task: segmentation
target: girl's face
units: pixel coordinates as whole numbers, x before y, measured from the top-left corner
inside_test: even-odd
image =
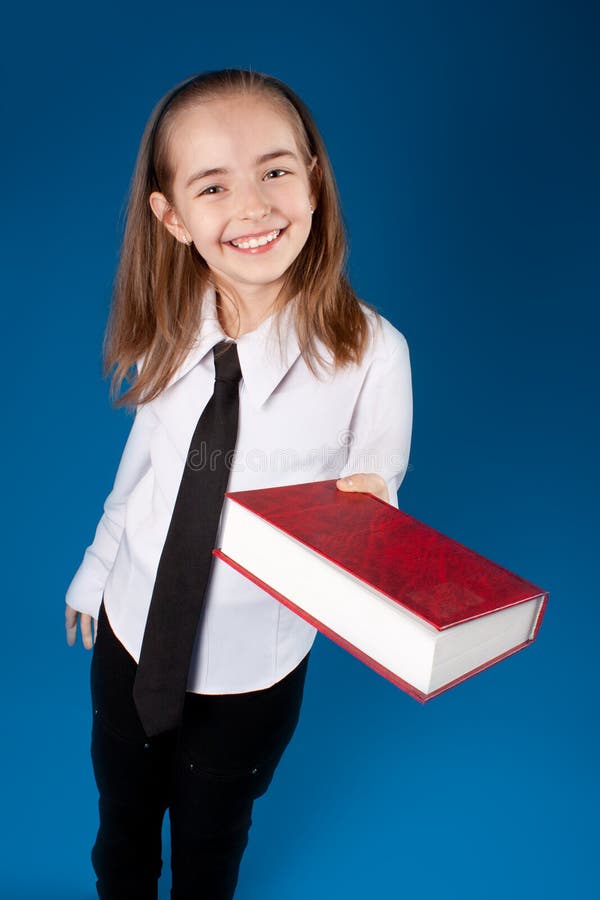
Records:
[[[175,237],[181,240],[191,239],[211,270],[217,286],[232,284],[246,303],[263,305],[273,301],[283,281],[284,274],[303,248],[310,232],[315,199],[309,184],[309,174],[300,154],[291,125],[276,107],[261,98],[237,96],[221,100],[213,100],[181,113],[173,125],[170,147],[175,174],[173,189],[174,209],[169,209],[162,194],[152,193],[150,201],[153,211]],[[244,243],[266,237],[275,238],[263,246],[237,247],[230,242]]]

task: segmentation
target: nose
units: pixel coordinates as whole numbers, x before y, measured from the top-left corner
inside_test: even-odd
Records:
[[[270,211],[271,207],[267,199],[264,195],[261,187],[252,182],[240,189],[238,208],[239,215],[241,219],[258,219],[267,215]]]

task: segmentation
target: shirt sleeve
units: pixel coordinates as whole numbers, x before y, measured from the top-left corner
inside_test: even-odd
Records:
[[[139,406],[127,439],[111,491],[104,502],[103,513],[97,525],[93,541],[85,550],[83,559],[66,592],[66,603],[77,611],[97,617],[99,612],[105,585],[115,560],[125,525],[126,500],[150,466],[150,439],[156,424],[155,416],[147,405]]]
[[[338,477],[343,477],[358,473],[378,473],[386,481],[390,504],[398,508],[397,493],[408,467],[412,432],[413,410],[412,382],[409,350],[407,342],[403,335],[394,329],[394,341],[388,352],[380,354],[373,359],[366,374],[354,411],[348,436],[349,454],[346,464]]]

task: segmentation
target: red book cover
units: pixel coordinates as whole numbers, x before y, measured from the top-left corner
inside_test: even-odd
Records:
[[[461,677],[456,683],[532,642],[537,636],[549,594],[539,587],[369,493],[339,491],[335,479],[323,481],[246,491],[228,492],[226,497],[247,509],[370,587],[383,594],[440,631],[541,596],[543,600],[532,635],[529,640]],[[217,549],[213,552],[361,659],[398,684],[397,676],[381,667],[320,623]],[[401,687],[422,701],[436,694],[421,695],[403,682]]]

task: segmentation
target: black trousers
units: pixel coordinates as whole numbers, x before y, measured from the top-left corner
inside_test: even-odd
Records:
[[[296,728],[300,712],[309,653],[292,673],[268,689],[238,694],[214,695],[187,693],[180,727],[149,739],[144,731],[131,695],[137,664],[114,634],[102,603],[91,664],[91,688],[93,715],[91,750],[93,769],[99,795],[99,828],[91,856],[101,900],[156,900],[158,880],[162,869],[161,831],[164,814],[168,808],[171,836],[172,900],[230,900],[234,895],[242,856],[247,845],[254,800],[266,792],[278,764]]]

